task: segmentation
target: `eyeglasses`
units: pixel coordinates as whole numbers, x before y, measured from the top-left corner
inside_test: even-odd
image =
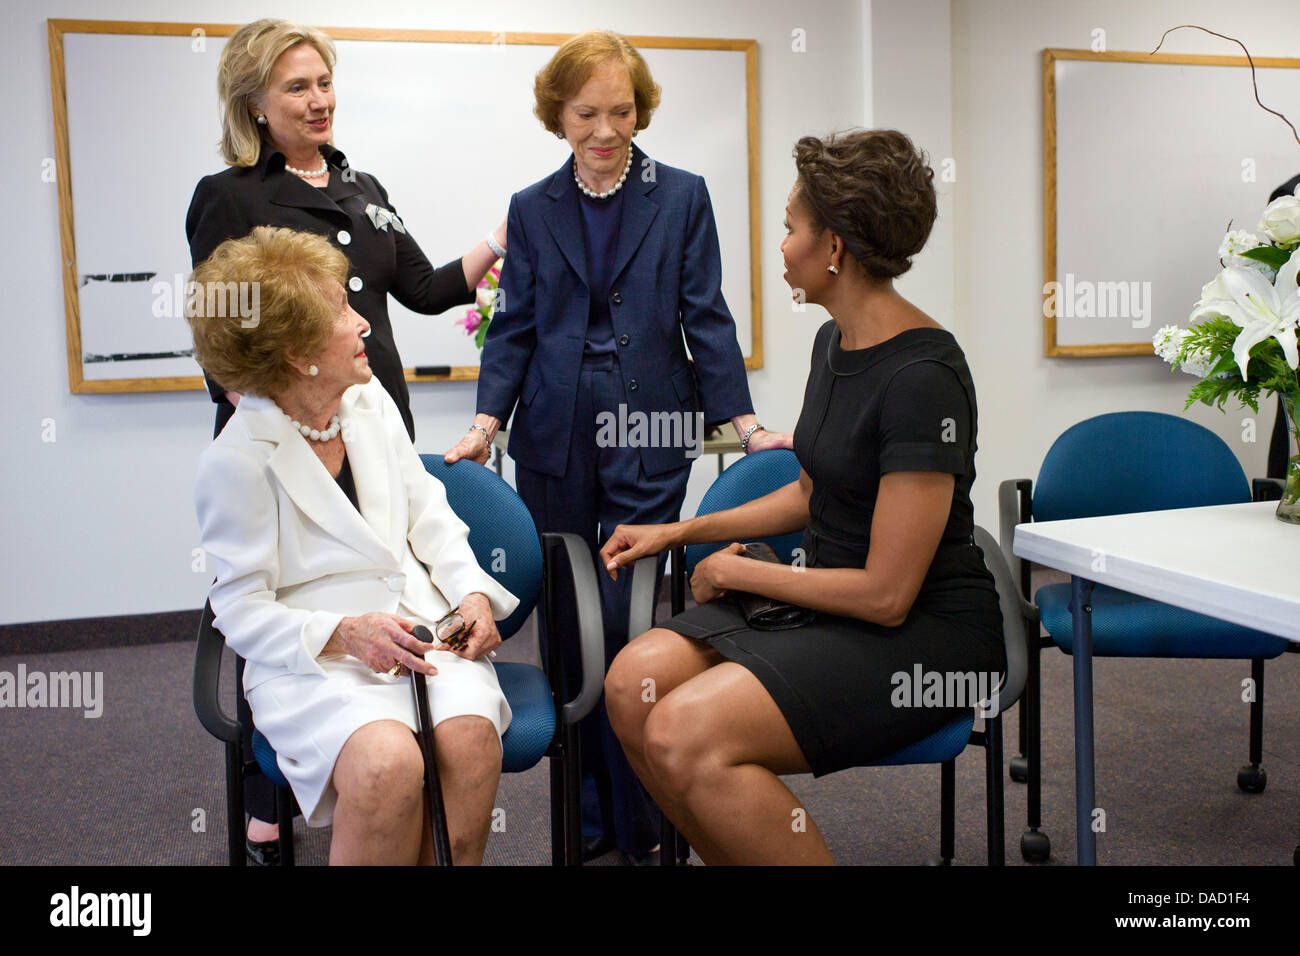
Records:
[[[442,644],[456,651],[463,651],[467,645],[469,636],[473,628],[473,624],[466,628],[466,622],[459,611],[453,610],[438,620],[435,625],[435,638]]]

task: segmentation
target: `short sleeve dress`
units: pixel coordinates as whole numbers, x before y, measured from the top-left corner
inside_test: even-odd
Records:
[[[912,328],[867,349],[843,350],[835,321],[827,321],[816,336],[804,402],[794,435],[795,455],[812,480],[809,517],[802,543],[808,567],[865,567],[880,477],[890,471],[936,471],[954,474],[956,481],[946,529],[913,607],[902,625],[893,627],[822,613],[804,627],[780,632],[748,629],[735,603],[725,598],[689,610],[660,625],[702,641],[755,674],[780,708],[815,776],[870,763],[934,733],[993,691],[1005,667],[1001,617],[995,585],[974,542],[970,491],[975,475],[977,416],[974,386],[963,354],[952,334],[940,328]]]

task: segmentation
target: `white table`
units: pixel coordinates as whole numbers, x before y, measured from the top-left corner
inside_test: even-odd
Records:
[[[1076,808],[1078,863],[1096,865],[1096,837],[1090,822],[1095,804],[1091,619],[1089,601],[1093,586],[1098,583],[1300,642],[1300,528],[1275,518],[1276,502],[1260,502],[1024,524],[1016,526],[1012,550],[1018,557],[1071,574],[1074,635],[1073,658],[1075,710]]]

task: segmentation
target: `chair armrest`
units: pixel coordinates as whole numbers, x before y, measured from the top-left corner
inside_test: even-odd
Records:
[[[222,635],[213,625],[214,613],[209,604],[205,604],[197,637],[193,683],[193,697],[195,712],[204,728],[217,739],[227,743],[232,743],[240,739],[238,722],[230,717],[223,711],[219,699],[220,670],[225,643]]]
[[[1269,477],[1253,478],[1251,483],[1252,493],[1252,501],[1259,502],[1280,500],[1284,492],[1285,485],[1283,479]]]
[[[605,670],[604,628],[599,592],[591,550],[583,538],[571,533],[546,533],[542,535],[548,575],[554,572],[549,559],[551,546],[560,546],[565,549],[572,574],[578,615],[581,685],[575,698],[561,705],[561,717],[567,724],[576,724],[589,714],[596,704],[603,690]],[[551,674],[553,683],[559,680],[560,674]]]
[[[1004,480],[999,485],[998,492],[999,514],[999,546],[1014,578],[1019,584],[1022,598],[1028,598],[1028,566],[1013,553],[1014,527],[1031,519],[1032,480],[1025,478]]]
[[[644,633],[653,627],[657,592],[658,556],[648,555],[637,560],[631,570],[632,577],[628,629],[629,640]]]

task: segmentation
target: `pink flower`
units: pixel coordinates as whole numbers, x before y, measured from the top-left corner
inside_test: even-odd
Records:
[[[492,276],[493,279],[499,281],[500,273],[500,268],[494,265],[491,269],[490,267],[488,274]]]
[[[455,323],[464,327],[466,333],[471,335],[475,333],[483,320],[481,313],[475,309],[467,310],[467,312],[463,319]]]

